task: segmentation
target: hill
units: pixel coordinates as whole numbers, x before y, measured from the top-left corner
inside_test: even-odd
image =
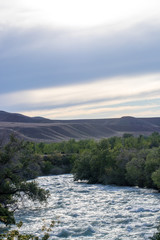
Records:
[[[34,118],[15,113],[8,113],[0,110],[0,138],[7,138],[12,133],[14,133],[21,138],[26,140],[38,142],[42,141],[47,142],[57,142],[74,138],[78,140],[81,139],[87,139],[92,138],[97,139],[106,138],[114,136],[121,136],[125,133],[130,133],[136,136],[140,134],[149,135],[153,132],[160,132],[160,118],[141,118],[127,117],[108,119],[93,119],[71,120],[52,120],[40,117],[34,117]]]
[[[38,123],[47,122],[51,122],[51,120],[41,117],[30,117],[17,113],[9,113],[4,111],[0,111],[0,122],[16,122],[31,123]]]

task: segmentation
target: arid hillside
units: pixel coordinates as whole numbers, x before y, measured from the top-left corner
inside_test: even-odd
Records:
[[[96,139],[107,138],[113,136],[121,136],[125,133],[130,133],[136,136],[140,134],[147,135],[151,134],[153,132],[160,132],[160,118],[141,118],[127,117],[108,119],[95,119],[73,120],[51,120],[39,117],[35,117],[33,118],[22,115],[21,114],[9,113],[0,110],[0,135],[1,139],[7,139],[11,133],[14,133],[21,138],[32,141],[41,142],[41,141],[48,142],[57,142],[65,140],[68,140],[72,138],[77,139],[87,139],[92,138]]]

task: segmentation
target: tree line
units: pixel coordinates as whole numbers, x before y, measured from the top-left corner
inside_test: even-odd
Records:
[[[86,180],[90,183],[114,184],[122,186],[135,186],[153,188],[160,190],[160,133],[155,132],[149,136],[142,136],[134,137],[132,134],[126,133],[121,137],[113,137],[96,141],[92,139],[76,141],[72,139],[66,142],[54,143],[49,144],[39,143],[34,146],[35,153],[44,156],[46,155],[45,162],[44,164],[46,173],[51,173],[58,162],[68,165],[68,171],[74,173],[74,180]]]

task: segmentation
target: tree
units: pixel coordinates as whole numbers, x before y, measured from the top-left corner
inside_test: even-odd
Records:
[[[17,208],[17,199],[22,196],[22,193],[34,201],[37,200],[41,202],[46,201],[49,194],[49,192],[39,187],[35,181],[27,182],[27,175],[26,170],[27,172],[33,162],[32,154],[28,148],[28,144],[23,141],[17,139],[12,135],[8,144],[1,148],[0,153],[0,170],[1,168],[0,175],[0,221],[6,225],[15,224],[14,212]]]
[[[159,147],[160,145],[160,136],[158,132],[156,132],[152,133],[153,134],[149,137],[150,143],[150,148],[157,147]]]
[[[145,161],[144,158],[137,156],[138,157],[133,157],[131,161],[126,164],[126,179],[130,185],[142,187],[144,187],[144,181],[145,183],[144,178],[145,180],[144,175],[144,165]]]
[[[91,152],[87,150],[85,150],[77,159],[74,164],[73,170],[72,170],[74,174],[74,180],[89,180],[89,179],[91,176],[90,162],[91,156]]]
[[[159,169],[160,165],[160,148],[152,148],[154,149],[150,149],[147,155],[145,165],[146,182],[146,186],[149,187],[153,188],[158,184],[155,184],[152,178],[152,174],[157,170]]]
[[[160,167],[159,169],[155,171],[152,175],[152,179],[155,185],[156,185],[159,190],[160,190]]]

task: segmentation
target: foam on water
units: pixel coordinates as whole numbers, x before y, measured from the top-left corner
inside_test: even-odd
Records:
[[[38,237],[41,233],[41,229],[43,225],[48,225],[53,220],[57,221],[50,235],[50,239],[56,240],[65,238],[66,239],[72,239],[87,240],[91,239],[128,240],[136,239],[137,240],[148,239],[156,231],[156,227],[160,218],[160,194],[155,192],[154,190],[126,187],[95,185],[90,185],[86,183],[78,182],[73,182],[73,177],[70,173],[69,175],[64,175],[43,177],[39,177],[37,180],[42,187],[50,190],[50,197],[47,204],[41,205],[37,203],[33,204],[30,200],[20,207],[16,214],[17,221],[22,220],[24,223],[22,229],[23,232],[37,234]]]

